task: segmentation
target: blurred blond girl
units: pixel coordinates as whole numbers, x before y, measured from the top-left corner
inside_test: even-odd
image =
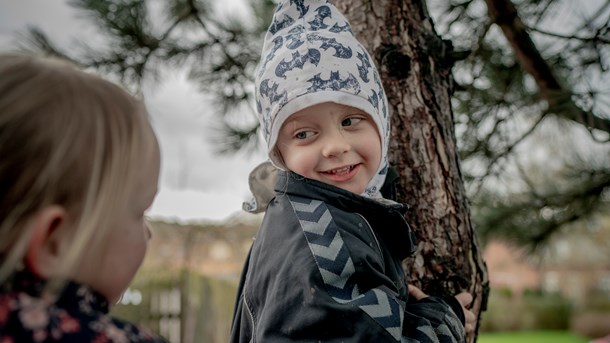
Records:
[[[148,331],[137,326],[108,316],[109,306],[117,301],[128,286],[143,260],[150,235],[144,215],[156,195],[160,164],[159,147],[142,103],[114,84],[60,61],[15,55],[0,56],[0,292],[0,342],[163,342]]]

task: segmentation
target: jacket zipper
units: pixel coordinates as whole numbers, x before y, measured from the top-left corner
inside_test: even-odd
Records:
[[[374,231],[369,223],[366,219],[365,217],[358,213],[355,213],[363,219],[366,224],[367,227],[370,231],[374,239],[378,249],[380,257],[382,261],[383,272],[385,273],[385,262],[383,253],[379,242]]]

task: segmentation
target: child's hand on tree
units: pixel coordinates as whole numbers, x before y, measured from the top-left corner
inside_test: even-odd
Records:
[[[473,299],[472,295],[466,292],[463,292],[456,295],[455,297],[462,307],[463,313],[464,313],[465,323],[464,327],[467,334],[474,330],[476,321],[476,317],[473,312],[469,310],[471,304]],[[420,300],[429,296],[415,286],[409,284],[408,286],[409,294],[415,298],[416,300]]]

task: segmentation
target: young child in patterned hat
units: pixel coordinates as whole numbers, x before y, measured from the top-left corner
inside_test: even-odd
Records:
[[[269,203],[258,197],[250,210],[266,206],[266,214],[248,257],[240,284],[230,342],[293,342],[464,342],[466,330],[472,330],[474,315],[464,307],[473,299],[469,294],[463,293],[451,298],[428,297],[420,290],[407,284],[401,261],[411,254],[414,246],[410,229],[403,216],[406,206],[384,198],[381,192],[388,170],[387,150],[390,130],[386,97],[378,74],[368,53],[352,34],[349,24],[333,5],[324,0],[310,1],[285,0],[280,2],[266,36],[256,81],[257,107],[271,162],[279,169],[275,178],[275,195]]]

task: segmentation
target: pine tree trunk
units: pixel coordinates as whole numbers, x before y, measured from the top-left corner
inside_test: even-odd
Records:
[[[399,201],[408,203],[412,209],[406,216],[419,239],[418,250],[405,264],[411,282],[423,288],[428,294],[441,295],[453,295],[464,289],[472,293],[475,300],[472,307],[473,312],[479,317],[486,307],[488,292],[488,280],[487,271],[472,223],[457,155],[450,98],[452,81],[451,74],[450,45],[442,41],[435,31],[423,0],[331,0],[348,18],[355,34],[371,53],[380,71],[389,102],[392,119],[392,136],[390,148],[390,161],[397,169],[401,177],[398,193]],[[468,341],[475,342],[477,329]]]

